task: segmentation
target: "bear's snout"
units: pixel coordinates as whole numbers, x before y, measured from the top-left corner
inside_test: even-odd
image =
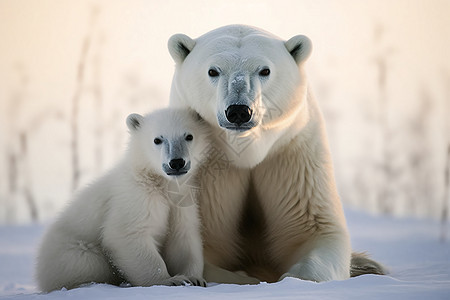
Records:
[[[169,163],[170,168],[174,170],[178,171],[184,167],[185,165],[185,160],[181,158],[176,158],[178,159],[172,159]]]
[[[225,113],[226,117],[229,122],[238,126],[239,126],[244,123],[246,123],[251,120],[252,115],[252,111],[249,106],[243,105],[230,105],[225,111]]]
[[[171,176],[177,176],[187,174],[191,167],[191,162],[187,161],[182,158],[173,158],[175,159],[171,159],[168,163],[163,163],[162,167],[164,172],[168,175]]]

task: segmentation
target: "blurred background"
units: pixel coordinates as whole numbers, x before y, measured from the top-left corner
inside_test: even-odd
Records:
[[[48,221],[64,207],[74,190],[85,185],[114,164],[124,151],[127,139],[126,116],[132,112],[144,113],[167,105],[174,64],[167,50],[167,40],[173,33],[184,33],[194,38],[222,25],[239,23],[257,26],[286,39],[298,34],[305,34],[313,40],[314,51],[306,66],[311,86],[325,114],[339,191],[345,206],[375,213],[447,220],[449,203],[450,113],[450,0],[395,0],[286,1],[238,0],[216,1],[192,0],[188,1],[86,0],[0,0],[0,224],[18,224]]]

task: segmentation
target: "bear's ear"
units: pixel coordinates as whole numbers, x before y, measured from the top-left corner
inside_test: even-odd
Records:
[[[310,56],[312,49],[312,45],[311,40],[307,37],[303,35],[297,35],[285,42],[285,46],[294,59],[298,65],[303,62]]]
[[[128,116],[126,120],[126,123],[130,131],[135,131],[139,129],[142,125],[144,120],[144,117],[138,114],[133,113]]]
[[[168,42],[168,47],[170,54],[176,63],[177,64],[181,64],[192,50],[194,47],[196,43],[195,41],[186,35],[182,34],[176,34],[172,36],[171,36]]]

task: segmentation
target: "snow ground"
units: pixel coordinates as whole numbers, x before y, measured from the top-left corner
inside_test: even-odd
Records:
[[[244,286],[220,284],[211,284],[206,288],[186,286],[180,287],[136,287],[122,288],[101,284],[96,284],[68,291],[64,290],[40,295],[33,280],[33,267],[36,248],[45,226],[41,225],[17,226],[0,226],[0,299],[50,299],[69,298],[89,300],[94,299],[212,299],[322,299],[384,299],[450,299],[450,240],[444,243],[439,241],[440,231],[439,223],[435,221],[372,216],[365,213],[347,210],[347,218],[354,250],[358,251],[367,250],[374,258],[388,267],[391,273],[387,276],[366,275],[347,280],[322,283],[307,282],[292,278],[287,278],[280,282],[272,284],[263,283],[252,286]],[[446,232],[450,232],[448,225]]]

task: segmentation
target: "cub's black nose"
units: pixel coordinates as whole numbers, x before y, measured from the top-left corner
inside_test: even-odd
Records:
[[[174,170],[178,171],[184,167],[185,165],[185,160],[181,158],[177,158],[179,159],[172,159],[169,163],[170,168]]]
[[[252,111],[248,106],[244,105],[231,105],[226,109],[225,113],[226,117],[229,122],[237,125],[238,126],[249,121],[250,120],[252,115]]]

